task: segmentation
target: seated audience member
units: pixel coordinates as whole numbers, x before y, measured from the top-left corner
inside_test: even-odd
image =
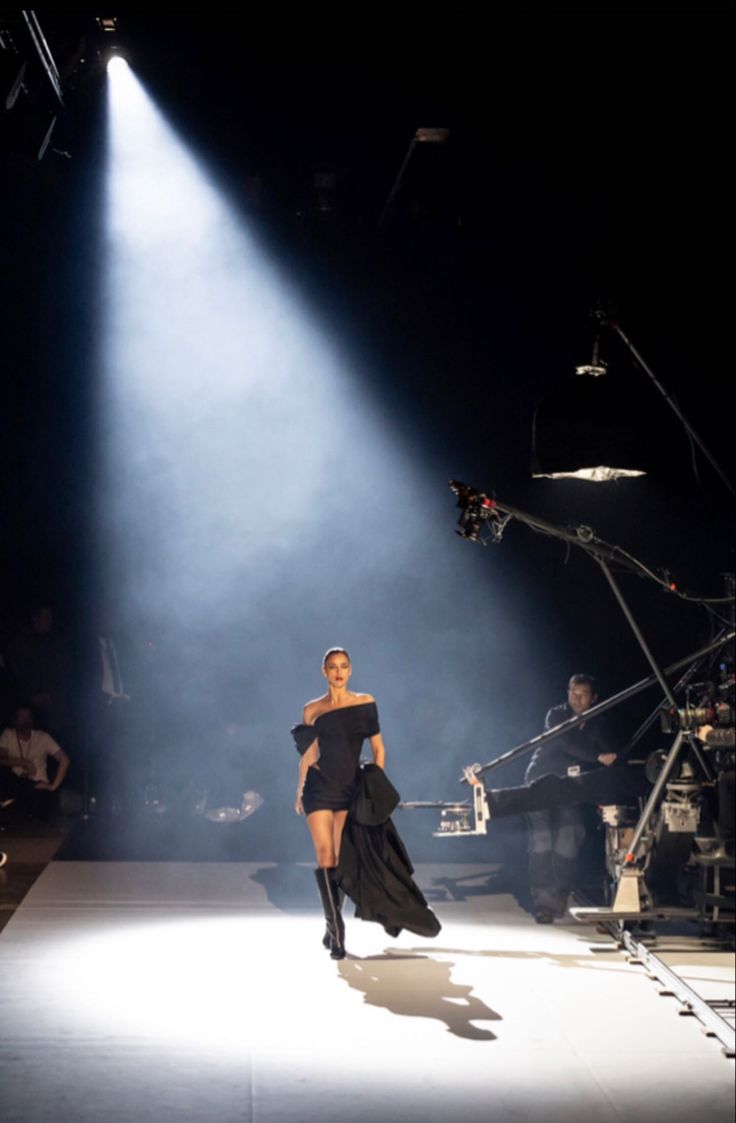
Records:
[[[0,736],[0,799],[5,803],[12,802],[17,809],[47,821],[58,808],[58,792],[69,768],[70,760],[67,755],[48,733],[33,728],[33,710],[27,706],[19,706],[14,713],[13,727],[4,729]],[[55,776],[50,780],[47,768],[49,756],[56,761]]]

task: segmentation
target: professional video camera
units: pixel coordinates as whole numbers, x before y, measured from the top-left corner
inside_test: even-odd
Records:
[[[736,735],[734,676],[732,664],[721,661],[712,680],[687,684],[685,706],[663,708],[660,714],[661,727],[666,733],[683,732],[690,737],[691,751],[682,766],[689,769],[690,777],[678,785],[674,776],[666,785],[665,799],[660,809],[660,820],[666,830],[693,831],[696,843],[705,832],[722,839],[729,835],[729,823],[733,817],[733,784],[728,775],[734,771],[734,746]],[[655,784],[663,755],[654,753],[647,764],[651,781]],[[701,767],[697,767],[699,756]],[[701,845],[701,851],[708,850]]]
[[[467,541],[487,543],[488,538],[499,542],[506,522],[497,508],[496,501],[485,494],[459,481],[450,480],[449,487],[458,498],[457,506],[461,508],[461,514],[458,520],[459,529],[455,532]],[[481,538],[481,531],[484,524],[488,525],[488,535]]]
[[[660,714],[660,722],[663,732],[670,733],[680,730],[693,731],[703,726],[708,725],[725,729],[736,726],[736,709],[734,691],[734,675],[732,669],[729,674],[727,664],[720,664],[721,680],[718,684],[710,682],[688,684],[686,705],[678,708],[669,707],[663,708]]]

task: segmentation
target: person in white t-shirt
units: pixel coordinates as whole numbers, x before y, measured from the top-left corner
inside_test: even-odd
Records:
[[[4,729],[0,736],[0,795],[4,803],[13,802],[19,810],[28,812],[41,819],[48,819],[58,806],[57,793],[69,768],[70,758],[48,733],[33,728],[34,714],[29,706],[20,706],[15,709],[13,727]],[[54,758],[57,766],[52,780],[48,775],[48,757]]]

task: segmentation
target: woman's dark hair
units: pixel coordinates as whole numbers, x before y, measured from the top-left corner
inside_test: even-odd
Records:
[[[325,667],[330,657],[336,654],[341,654],[345,656],[350,664],[352,662],[349,654],[345,648],[341,647],[331,647],[325,652],[322,663],[323,668]]]

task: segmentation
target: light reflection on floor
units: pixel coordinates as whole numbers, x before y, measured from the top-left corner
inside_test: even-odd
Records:
[[[391,942],[378,927],[348,919],[349,959],[335,964],[320,946],[322,924],[317,909],[290,913],[272,905],[262,883],[274,884],[278,866],[264,880],[261,866],[53,863],[0,937],[0,999],[6,1014],[0,1056],[9,1064],[5,1087],[17,1119],[59,1120],[58,1103],[73,1104],[75,1120],[190,1119],[264,1121],[396,1119],[415,1121],[527,1120],[554,1112],[570,1120],[683,1119],[697,1115],[713,1123],[731,1118],[732,1066],[689,1020],[680,1018],[647,977],[591,930],[572,925],[539,928],[508,895],[478,895],[435,905],[444,929],[434,942],[406,934]],[[451,868],[422,867],[418,876],[427,889]],[[32,1067],[41,1050],[45,1064]]]

